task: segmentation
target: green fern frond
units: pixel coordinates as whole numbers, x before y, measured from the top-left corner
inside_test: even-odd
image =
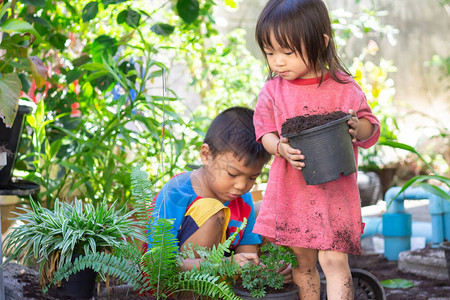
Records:
[[[243,222],[236,232],[231,235],[225,242],[218,245],[217,247],[213,245],[212,249],[191,244],[189,246],[191,250],[182,252],[182,256],[193,258],[194,256],[193,251],[196,251],[202,260],[198,272],[202,274],[217,274],[221,276],[233,277],[234,275],[239,273],[239,265],[234,262],[231,255],[231,260],[223,260],[224,254],[230,252],[229,248],[231,244],[234,240],[240,231],[246,227],[247,221],[245,218]]]
[[[180,272],[181,260],[178,253],[178,241],[170,230],[173,225],[173,220],[159,219],[151,226],[151,240],[149,243],[149,250],[143,255],[141,263],[142,271],[147,274],[150,286],[159,286],[161,290],[165,290],[168,280]]]
[[[101,253],[90,254],[85,256],[80,256],[75,259],[73,263],[67,263],[55,273],[51,282],[42,289],[45,294],[47,292],[49,287],[56,284],[64,279],[68,279],[70,275],[74,274],[85,269],[91,269],[100,274],[107,274],[128,283],[135,289],[144,289],[147,285],[147,278],[142,273],[138,265],[131,263],[124,259],[116,257],[111,254],[103,252]]]
[[[131,173],[132,193],[133,197],[135,200],[135,206],[136,214],[137,218],[147,223],[148,224],[154,205],[154,193],[151,187],[153,187],[153,183],[149,180],[148,174],[140,169],[141,166],[138,166],[133,169]]]
[[[220,277],[207,274],[200,274],[194,271],[187,272],[181,273],[178,278],[173,278],[169,284],[170,288],[167,295],[172,295],[179,292],[188,291],[193,291],[195,294],[202,295],[216,299],[241,300],[241,298],[237,297],[232,290],[228,284],[224,281],[220,282]]]
[[[136,264],[136,265],[140,264],[142,258],[141,245],[138,241],[132,241],[125,245],[113,249],[113,252],[116,257],[128,260],[132,263]]]
[[[247,219],[244,219],[240,227],[229,237],[222,243],[217,246],[215,246],[211,249],[208,248],[190,244],[191,249],[195,250],[203,260],[207,260],[213,263],[220,264],[222,261],[225,254],[230,252],[229,248],[239,232],[245,228],[247,224]]]

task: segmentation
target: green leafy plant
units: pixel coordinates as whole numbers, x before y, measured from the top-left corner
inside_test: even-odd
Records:
[[[186,108],[172,90],[165,88],[165,108],[161,93],[161,77],[170,77],[171,63],[183,62],[194,76],[193,85],[200,88],[200,82],[205,82],[204,89],[208,96],[220,101],[220,105],[213,105],[203,117],[216,115],[212,110],[228,105],[230,100],[255,99],[256,84],[252,81],[260,73],[239,63],[234,70],[230,63],[240,60],[251,66],[257,65],[245,49],[245,41],[241,32],[236,32],[224,37],[214,28],[213,9],[217,4],[210,0],[190,0],[164,1],[159,5],[149,5],[144,0],[122,1],[95,1],[85,0],[76,2],[62,1],[17,1],[4,6],[4,24],[15,23],[28,24],[14,34],[14,38],[30,39],[26,49],[27,58],[45,53],[37,70],[45,71],[46,77],[40,77],[9,62],[10,54],[2,71],[18,72],[23,88],[16,88],[14,94],[39,104],[35,113],[27,117],[26,143],[22,147],[16,174],[42,186],[38,197],[50,208],[55,198],[88,198],[95,203],[117,200],[119,204],[131,203],[130,165],[143,162],[153,179],[157,179],[153,165],[160,155],[165,156],[165,176],[170,177],[183,169],[187,162],[193,161],[192,149],[201,143],[201,135],[207,123],[203,118],[195,116],[189,121],[185,115]],[[163,135],[167,142],[162,150],[160,142]],[[235,6],[237,1],[227,1],[224,5]],[[201,100],[205,103],[213,103],[209,98]],[[200,60],[202,68],[193,65]]]
[[[42,43],[42,38],[29,22],[23,20],[9,17],[8,11],[13,3],[0,3],[0,48],[1,52],[0,59],[0,116],[7,127],[11,127],[14,121],[18,108],[21,91],[26,90],[30,87],[30,83],[27,78],[32,76],[35,80],[37,86],[41,87],[45,84],[46,71],[41,59],[37,56],[31,54],[32,45]]]
[[[212,249],[207,249],[200,247],[190,247],[199,253],[203,259],[199,268],[194,268],[189,272],[182,269],[181,257],[193,256],[193,252],[187,251],[179,254],[176,237],[170,233],[170,229],[173,224],[173,220],[159,219],[153,223],[153,217],[149,217],[149,212],[153,206],[152,185],[147,173],[135,167],[132,172],[131,176],[133,184],[133,196],[137,202],[137,207],[134,213],[142,225],[149,226],[148,236],[152,237],[149,246],[149,250],[143,254],[137,244],[119,245],[112,252],[92,253],[81,256],[75,259],[73,263],[68,261],[58,270],[49,285],[55,284],[59,281],[85,268],[90,268],[101,274],[107,274],[127,283],[142,294],[150,294],[158,298],[173,297],[182,292],[189,291],[217,299],[237,299],[227,282],[229,282],[231,277],[237,274],[239,267],[233,260],[223,260],[224,252],[230,252],[229,247],[239,231],[245,227],[246,222],[231,236],[222,244]]]
[[[450,201],[450,196],[448,192],[450,189],[450,179],[437,173],[434,169],[423,157],[415,148],[409,145],[403,143],[392,141],[386,141],[382,140],[378,144],[394,148],[408,151],[416,155],[418,159],[422,161],[432,173],[429,175],[419,175],[415,176],[409,180],[403,185],[401,189],[393,199],[394,199],[409,187],[417,184],[429,192],[438,196],[442,198]],[[438,186],[436,182],[440,182],[443,186],[443,187]],[[388,209],[392,202],[393,200],[388,204]],[[446,189],[442,188],[445,187]]]
[[[295,256],[290,248],[282,246],[278,246],[268,242],[261,247],[260,264],[256,265],[250,263],[242,267],[241,274],[242,286],[250,292],[254,298],[263,298],[266,294],[266,289],[269,287],[275,289],[282,289],[284,286],[283,282],[285,277],[276,271],[280,270],[286,263],[293,265],[292,266],[294,269],[297,265],[297,261]]]
[[[3,265],[13,259],[26,263],[37,263],[39,267],[41,286],[52,280],[55,272],[70,262],[74,254],[86,255],[101,252],[109,252],[118,247],[125,244],[128,238],[141,240],[145,238],[140,232],[137,222],[131,219],[133,212],[125,213],[124,209],[116,210],[114,202],[110,207],[105,201],[96,207],[91,203],[84,203],[78,199],[71,203],[60,202],[57,198],[53,210],[43,207],[38,203],[31,201],[31,209],[25,208],[18,208],[24,212],[13,218],[21,224],[12,228],[11,232],[6,237],[4,241],[4,253],[8,258]]]
[[[383,19],[389,12],[376,10],[373,3],[367,7],[363,7],[356,13],[340,9],[331,11],[333,29],[335,30],[335,35],[340,54],[356,81],[361,87],[374,114],[380,121],[381,137],[390,140],[396,140],[399,129],[397,122],[398,114],[393,104],[395,92],[394,83],[390,77],[390,73],[396,72],[396,68],[391,61],[376,58],[380,39],[386,38],[391,45],[395,45],[395,37],[399,30],[388,24],[383,24]],[[359,169],[366,171],[373,171],[377,172],[386,167],[395,167],[397,163],[397,154],[389,152],[389,148],[377,144],[367,149],[359,148]],[[352,47],[350,46],[356,39],[358,44],[367,44],[356,55],[350,51]]]
[[[396,141],[399,128],[396,119],[398,115],[394,106],[393,102],[395,91],[392,80],[389,79],[389,74],[397,70],[392,64],[392,62],[381,59],[378,65],[370,61],[364,61],[365,54],[359,57],[354,59],[351,70],[355,76],[355,79],[364,91],[373,113],[380,120],[380,139]],[[379,143],[368,149],[360,149],[360,158],[359,169],[366,171],[378,171],[384,168],[389,167],[396,166],[398,159],[397,155],[386,151],[390,148],[384,147]],[[374,50],[369,50],[370,44],[367,48],[363,49],[363,53],[377,52]]]

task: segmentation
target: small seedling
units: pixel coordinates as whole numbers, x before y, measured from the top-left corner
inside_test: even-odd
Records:
[[[290,248],[282,246],[278,246],[271,243],[262,245],[261,249],[260,264],[257,265],[250,263],[242,267],[241,274],[242,286],[250,292],[254,298],[263,298],[266,294],[266,288],[270,287],[271,288],[281,290],[284,286],[283,282],[285,277],[277,271],[287,266],[285,265],[290,263],[294,269],[297,265],[297,261],[295,256]]]

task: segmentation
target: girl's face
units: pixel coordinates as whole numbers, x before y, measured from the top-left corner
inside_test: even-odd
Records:
[[[294,52],[289,49],[282,48],[276,40],[274,35],[272,31],[270,38],[272,46],[267,45],[264,49],[268,63],[270,68],[274,73],[287,80],[293,80],[301,78],[305,79],[308,78],[312,78],[316,77],[315,70],[308,67],[306,63],[304,62],[308,60],[305,53],[302,48],[303,56],[303,60],[298,52]]]
[[[227,153],[217,155],[214,159],[211,155],[203,156],[202,158],[204,166],[203,187],[199,196],[204,197],[209,197],[217,199],[223,202],[231,201],[248,192],[253,186],[257,177],[261,174],[263,163],[252,166],[245,166],[244,159],[240,160],[234,156],[232,152],[225,152]]]

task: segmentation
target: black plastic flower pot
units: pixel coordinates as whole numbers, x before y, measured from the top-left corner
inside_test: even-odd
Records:
[[[249,291],[245,291],[241,289],[236,286],[233,289],[236,295],[245,300],[271,299],[280,300],[295,300],[299,299],[298,294],[298,287],[294,284],[292,284],[289,289],[283,289],[276,292],[267,292],[264,298],[254,298]]]
[[[384,288],[378,279],[371,273],[365,270],[360,269],[352,268],[351,273],[353,281],[354,295],[354,299],[365,299],[386,300],[386,294]],[[324,278],[323,287],[323,291],[321,294],[321,300],[327,300],[326,280]]]
[[[95,283],[97,273],[91,269],[85,269],[69,276],[68,280],[63,280],[60,287],[55,287],[49,290],[49,294],[57,297],[63,299],[88,299],[92,299],[94,295]]]
[[[316,185],[332,181],[356,172],[356,166],[352,143],[347,122],[352,116],[349,115],[344,117],[319,126],[304,130],[297,135],[287,134],[282,137],[287,137],[291,146],[300,150],[305,157],[305,166],[302,170],[303,176],[307,185]]]
[[[23,105],[19,105],[17,114],[12,127],[8,129],[5,124],[0,119],[0,147],[5,148],[7,152],[7,164],[1,169],[0,174],[0,188],[8,186],[9,182],[10,182],[15,165],[17,153],[20,142],[24,121],[24,115],[28,114],[32,111],[31,107]]]

